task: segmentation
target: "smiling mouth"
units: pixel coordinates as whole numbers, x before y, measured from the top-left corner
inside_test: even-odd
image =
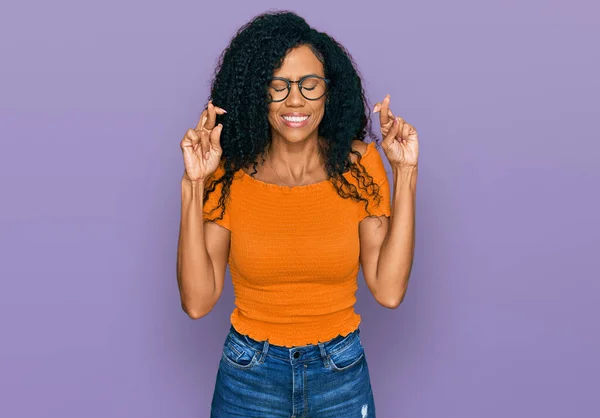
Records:
[[[283,119],[288,122],[293,123],[301,123],[306,121],[309,117],[310,116],[282,116]]]

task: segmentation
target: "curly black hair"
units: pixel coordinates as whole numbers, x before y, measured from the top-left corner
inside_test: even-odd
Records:
[[[223,152],[221,159],[224,169],[224,174],[207,185],[204,192],[204,202],[219,184],[223,184],[218,204],[222,211],[218,219],[222,219],[234,174],[244,167],[252,166],[256,175],[256,159],[266,148],[271,140],[271,131],[268,119],[268,84],[275,70],[282,66],[285,56],[290,50],[303,45],[309,46],[324,66],[325,77],[330,80],[324,114],[317,133],[327,141],[326,148],[321,150],[325,158],[329,180],[341,197],[364,202],[367,213],[369,201],[341,174],[350,171],[360,188],[375,196],[375,202],[380,203],[379,187],[360,162],[361,154],[351,148],[352,140],[363,140],[367,136],[373,138],[378,146],[371,129],[368,106],[359,73],[349,52],[329,35],[311,28],[303,18],[290,11],[271,11],[257,16],[240,28],[219,58],[212,83],[210,97],[215,105],[227,110],[227,115],[217,115],[217,123],[222,123],[221,144]],[[351,162],[350,153],[357,155],[357,163]]]

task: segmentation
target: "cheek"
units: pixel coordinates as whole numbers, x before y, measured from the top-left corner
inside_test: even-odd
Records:
[[[323,100],[323,102],[314,107],[313,114],[318,117],[316,118],[315,119],[315,123],[318,124],[320,123],[324,115],[325,107],[325,103]]]
[[[268,114],[268,119],[270,124],[278,123],[277,122],[278,118],[278,114],[279,108],[275,105],[271,104],[269,105]]]

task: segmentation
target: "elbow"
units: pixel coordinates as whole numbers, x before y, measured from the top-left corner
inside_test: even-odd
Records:
[[[395,291],[389,293],[392,293],[392,297],[389,296],[380,304],[389,309],[397,309],[404,300],[407,290],[410,276],[409,272],[405,277],[400,283],[401,283]]]
[[[394,309],[398,308],[403,301],[406,293],[406,289],[405,289],[399,294],[392,298],[388,298],[381,301],[379,301],[380,305],[389,309]]]
[[[190,319],[195,320],[199,319],[205,316],[208,314],[200,311],[193,311],[187,310],[186,313]]]
[[[402,298],[393,299],[391,300],[387,300],[379,303],[383,306],[389,309],[395,309],[399,307],[403,300],[403,296]]]
[[[190,319],[196,320],[201,318],[207,315],[212,309],[212,307],[201,309],[203,308],[196,307],[192,307],[185,305],[187,304],[182,304],[182,308],[185,313],[187,314]]]

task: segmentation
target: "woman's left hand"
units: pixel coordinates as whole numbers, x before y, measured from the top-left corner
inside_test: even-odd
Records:
[[[375,104],[373,112],[375,113],[379,112],[382,137],[384,138],[381,144],[388,159],[392,167],[403,168],[416,167],[418,163],[418,138],[416,129],[405,121],[401,116],[395,116],[389,108],[390,100],[390,96],[386,95],[382,102]]]

